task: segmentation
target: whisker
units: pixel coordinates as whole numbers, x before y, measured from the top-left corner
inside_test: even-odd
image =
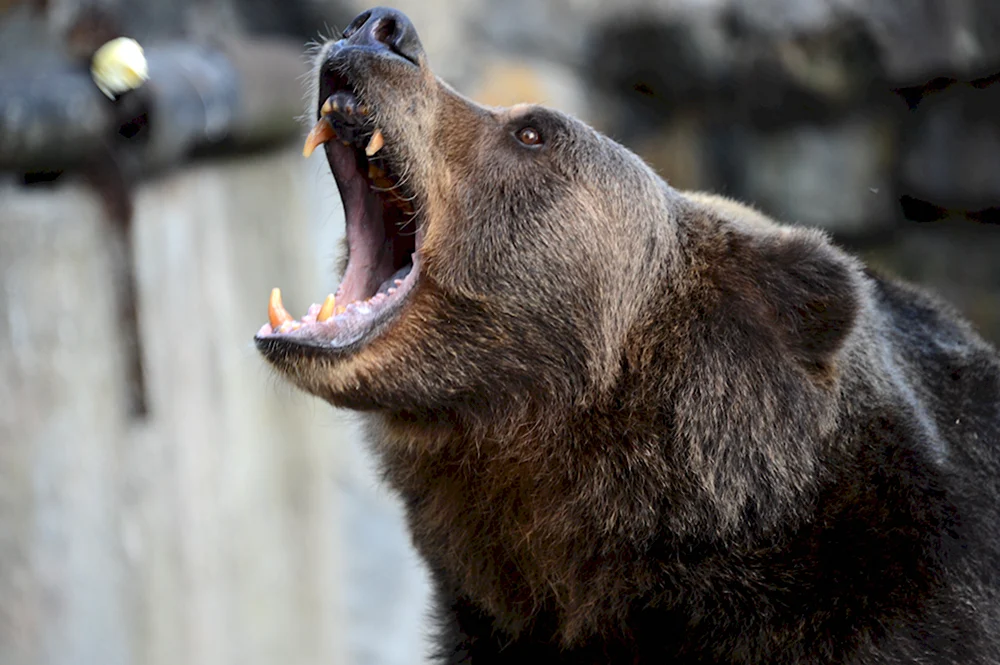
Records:
[[[386,188],[379,187],[374,184],[370,184],[370,189],[382,193],[396,193],[405,191],[406,187],[406,182],[401,178],[390,187]],[[416,194],[408,196],[395,196],[398,200],[409,203],[417,199]]]
[[[416,200],[417,196],[415,194],[408,197],[406,196],[398,196],[397,198],[401,201],[405,202],[410,203]],[[402,191],[402,186],[397,184],[391,191],[399,190]]]
[[[397,223],[397,228],[401,231],[421,217],[422,212],[422,208],[415,208],[410,212],[404,212],[408,217],[403,223]],[[400,233],[403,237],[408,237],[416,234],[419,229],[415,227],[412,233]]]
[[[411,237],[416,235],[419,230],[416,225],[413,226],[413,230],[409,232],[403,232],[412,223],[413,219],[412,219],[402,224],[397,224],[397,235],[401,237]]]

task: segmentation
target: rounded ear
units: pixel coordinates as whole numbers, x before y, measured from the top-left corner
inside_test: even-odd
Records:
[[[767,233],[734,233],[730,238],[727,264],[717,274],[729,296],[728,300],[742,315],[751,318],[742,322],[753,327],[764,325],[778,336],[786,350],[809,370],[826,372],[853,328],[861,305],[861,270],[854,260],[831,245],[821,232],[799,229],[777,229]]]

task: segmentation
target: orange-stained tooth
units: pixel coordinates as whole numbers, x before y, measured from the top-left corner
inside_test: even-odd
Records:
[[[324,144],[328,141],[336,136],[332,126],[326,118],[320,118],[309,133],[305,141],[303,149],[303,156],[307,158],[311,155],[318,146]]]
[[[291,316],[285,309],[282,303],[280,288],[274,288],[271,293],[268,306],[268,311],[269,321],[272,328],[277,330],[285,323],[293,320]]]
[[[340,315],[346,311],[346,306],[340,305],[341,306],[337,306],[335,311],[336,315]]]
[[[335,298],[333,294],[329,294],[324,301],[322,306],[316,318],[320,322],[324,322],[329,319],[334,312],[335,306]]]
[[[297,321],[293,320],[289,320],[282,323],[278,328],[277,332],[282,334],[290,332],[299,329],[302,325]]]
[[[381,150],[384,145],[384,137],[380,128],[376,128],[365,149],[366,156],[371,157]]]
[[[321,108],[321,115],[330,115],[334,110],[332,97],[326,100]]]

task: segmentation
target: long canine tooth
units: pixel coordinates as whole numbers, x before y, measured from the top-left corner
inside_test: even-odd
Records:
[[[271,293],[268,306],[268,313],[269,321],[273,329],[278,330],[283,324],[293,320],[291,316],[284,307],[282,303],[281,293],[279,288],[274,288]]]
[[[322,306],[316,318],[320,322],[324,322],[328,320],[334,312],[335,306],[335,298],[333,294],[329,294],[324,301]]]
[[[368,157],[371,157],[381,150],[384,145],[384,137],[380,129],[377,128],[372,135],[365,149],[365,152]]]
[[[332,114],[334,109],[333,104],[333,100],[332,96],[326,100],[321,108],[321,115],[325,116]]]
[[[306,138],[303,149],[303,156],[307,158],[311,155],[318,146],[324,144],[328,141],[336,136],[334,129],[327,119],[324,117],[318,120]]]

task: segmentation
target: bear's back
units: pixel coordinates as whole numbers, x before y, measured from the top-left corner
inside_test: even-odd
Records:
[[[922,410],[931,431],[924,457],[935,462],[949,482],[966,542],[964,549],[968,557],[963,571],[968,577],[965,581],[984,592],[992,586],[995,597],[1000,587],[1000,358],[994,348],[980,337],[952,308],[910,286],[883,278],[869,271],[876,306],[884,323],[883,331],[896,355],[904,384]],[[994,598],[996,619],[1000,620],[1000,598]]]
[[[1000,360],[995,349],[976,334],[967,323],[949,307],[907,285],[886,279],[868,271],[874,285],[873,294],[876,306],[885,324],[883,330],[902,365],[906,380],[930,415],[939,435],[946,445],[944,462],[948,464],[951,453],[960,456],[950,461],[961,466],[963,460],[975,460],[975,469],[996,491],[994,499],[1000,499]]]

